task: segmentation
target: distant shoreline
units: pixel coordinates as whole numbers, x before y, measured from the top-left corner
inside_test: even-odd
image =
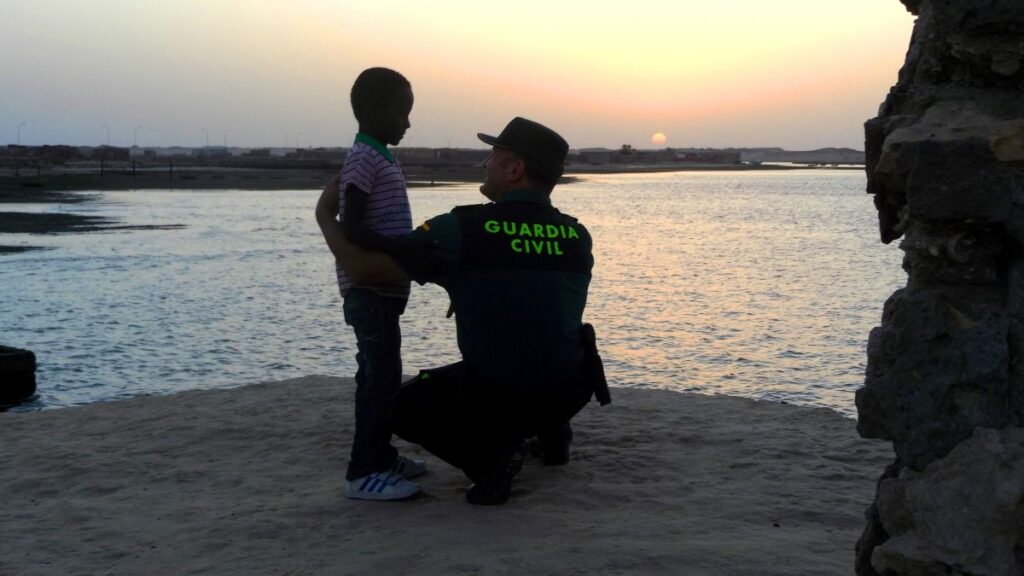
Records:
[[[336,172],[332,169],[311,169],[291,168],[269,169],[230,168],[197,166],[176,168],[172,171],[145,170],[134,173],[110,170],[102,174],[81,169],[67,172],[23,175],[0,175],[0,204],[42,203],[71,204],[90,201],[94,196],[84,192],[139,190],[276,190],[321,189]],[[851,165],[847,166],[755,165],[673,163],[669,164],[635,165],[616,164],[568,166],[562,183],[585,180],[587,175],[713,171],[781,171],[799,169],[844,170],[863,170],[863,166]],[[34,214],[0,211],[0,233],[51,234],[134,228],[105,218],[67,214]],[[409,165],[405,170],[409,188],[479,183],[483,171],[477,166],[464,166],[426,169]],[[18,253],[40,248],[32,246],[13,246],[0,244],[0,254]]]
[[[16,177],[13,170],[0,171],[0,202],[48,202],[37,195],[30,200],[20,200],[17,191],[23,191],[28,198],[35,192],[171,189],[211,190],[220,189],[266,190],[319,189],[336,173],[335,168],[248,168],[205,166],[187,166],[133,171],[129,166],[109,167],[102,174],[98,166],[52,169],[34,175],[32,170],[24,170]],[[770,171],[804,169],[835,170],[864,170],[863,165],[849,164],[814,165],[748,164],[705,164],[679,162],[652,164],[616,164],[572,165],[566,167],[566,179],[580,180],[589,174],[618,174],[708,171]],[[480,166],[428,166],[407,165],[403,167],[410,187],[432,186],[480,182],[484,174]]]

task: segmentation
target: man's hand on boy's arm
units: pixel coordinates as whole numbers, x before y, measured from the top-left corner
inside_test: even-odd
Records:
[[[433,217],[404,237],[386,238],[387,245],[386,250],[403,270],[415,281],[421,284],[430,282],[445,286],[447,278],[457,270],[461,251],[461,232],[457,217],[450,213]]]
[[[315,209],[316,218],[326,243],[334,256],[354,282],[362,284],[400,284],[408,281],[408,278],[389,256],[382,253],[365,250],[349,242],[345,237],[337,217],[339,203],[338,196],[339,176],[335,175],[322,192]]]
[[[346,250],[350,247],[345,246],[344,238],[337,219],[339,205],[337,191],[341,176],[335,175],[326,186],[319,197],[315,210],[316,219],[326,242],[329,248],[334,255],[336,260],[341,261],[345,260],[347,256]]]

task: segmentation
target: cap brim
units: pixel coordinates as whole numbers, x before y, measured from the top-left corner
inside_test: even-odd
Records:
[[[506,148],[503,144],[501,144],[497,137],[481,133],[476,134],[480,140],[487,144],[492,146]]]

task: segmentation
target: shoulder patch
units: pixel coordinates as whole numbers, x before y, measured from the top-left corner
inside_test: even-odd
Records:
[[[569,220],[573,223],[578,223],[578,218],[572,216],[564,213],[559,210],[556,208],[552,207],[553,210],[561,216]]]
[[[471,205],[462,205],[454,207],[451,211],[453,213],[468,212],[477,210],[483,208],[489,204],[473,204]]]

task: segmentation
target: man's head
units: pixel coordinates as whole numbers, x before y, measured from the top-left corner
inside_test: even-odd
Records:
[[[493,147],[492,153],[485,162],[486,176],[480,191],[491,200],[499,199],[507,190],[523,188],[535,188],[550,191],[556,185],[564,170],[564,163],[569,147],[567,142],[557,133],[543,125],[517,116],[508,124],[497,137],[478,133],[479,139]]]
[[[410,82],[399,73],[388,68],[374,67],[363,71],[354,82],[351,92],[351,104],[361,132],[365,133],[385,144],[398,145],[410,125],[409,117],[413,104],[413,95]]]

